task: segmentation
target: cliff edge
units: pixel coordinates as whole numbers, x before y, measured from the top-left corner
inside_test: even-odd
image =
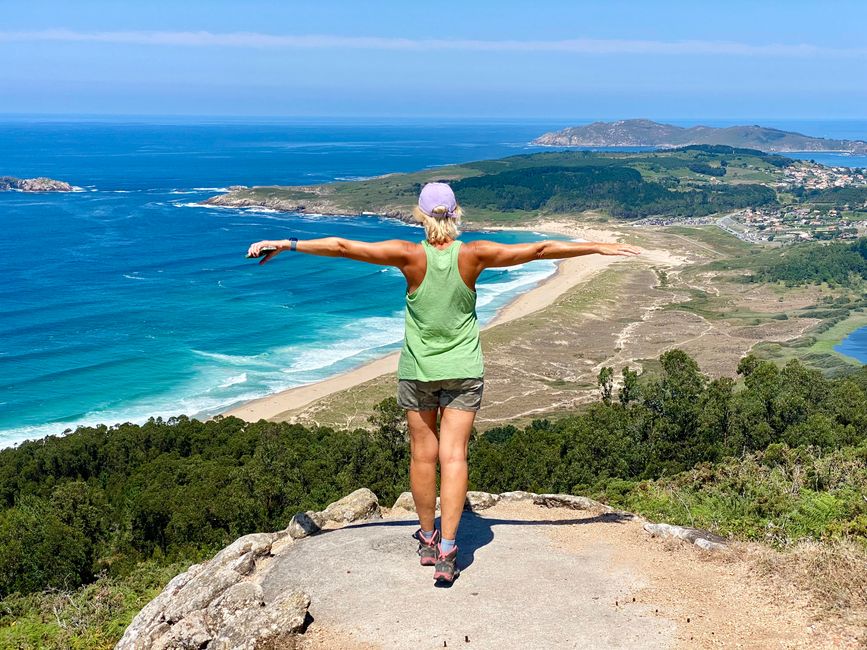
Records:
[[[499,494],[470,492],[458,537],[460,577],[448,588],[435,588],[430,567],[420,567],[412,534],[417,526],[411,495],[404,492],[391,509],[382,509],[371,491],[362,488],[319,512],[299,513],[285,531],[244,536],[209,560],[174,578],[161,594],[140,612],[116,647],[122,649],[205,648],[209,649],[310,648],[370,649],[377,648],[650,648],[693,647],[840,647],[811,622],[797,600],[754,578],[751,567],[720,539],[702,531],[654,524],[583,497],[515,492]]]

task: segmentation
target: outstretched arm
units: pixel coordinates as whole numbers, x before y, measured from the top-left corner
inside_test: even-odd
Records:
[[[342,257],[375,264],[393,266],[401,268],[406,264],[409,259],[413,244],[402,240],[389,240],[377,242],[366,242],[334,237],[296,241],[296,252],[306,253],[321,256]],[[249,256],[257,257],[263,248],[273,247],[277,249],[263,257],[259,263],[263,264],[281,252],[290,249],[290,240],[266,240],[252,244],[248,251]]]
[[[572,242],[551,240],[521,244],[502,244],[490,241],[478,240],[469,244],[478,261],[479,265],[483,268],[511,266],[539,259],[560,259],[592,254],[633,256],[641,253],[640,248],[629,244],[592,242]]]

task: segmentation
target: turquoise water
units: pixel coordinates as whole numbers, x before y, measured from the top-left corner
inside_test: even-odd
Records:
[[[365,240],[422,238],[423,230],[394,220],[368,216],[341,218],[281,214],[267,211],[206,208],[195,204],[230,184],[303,183],[368,176],[531,150],[524,145],[540,126],[455,124],[450,127],[316,122],[273,124],[16,123],[0,123],[0,173],[24,177],[44,175],[69,181],[83,190],[68,194],[0,193],[0,274],[0,446],[86,424],[145,421],[149,416],[207,416],[246,400],[336,374],[398,348],[403,336],[402,308],[405,282],[399,271],[348,260],[284,254],[263,267],[243,257],[250,242],[268,238],[338,236]],[[479,317],[487,322],[501,305],[555,271],[554,262],[542,261],[519,267],[486,272],[479,282]],[[511,242],[543,238],[539,233],[467,233],[464,239],[485,238]]]

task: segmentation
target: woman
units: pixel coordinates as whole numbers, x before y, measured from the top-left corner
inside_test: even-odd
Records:
[[[251,245],[247,255],[257,257],[269,249],[260,264],[287,250],[324,256],[341,257],[399,268],[407,280],[405,337],[398,368],[398,403],[407,413],[411,447],[410,484],[421,527],[413,535],[419,542],[421,565],[435,565],[434,580],[451,583],[458,573],[456,535],[466,496],[468,476],[467,448],[475,416],[481,405],[484,369],[476,311],[476,282],[483,269],[515,265],[539,259],[558,259],[591,254],[616,255],[637,255],[640,249],[626,244],[549,241],[509,245],[486,241],[461,242],[457,237],[462,212],[450,187],[444,183],[429,183],[422,188],[413,216],[424,225],[426,239],[418,243],[396,240],[369,243],[332,237],[308,240],[264,241]],[[435,529],[436,467],[439,460],[441,479],[441,530]]]

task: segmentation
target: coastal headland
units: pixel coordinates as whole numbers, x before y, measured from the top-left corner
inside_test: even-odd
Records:
[[[630,119],[611,122],[595,122],[586,126],[570,127],[538,136],[532,143],[545,146],[586,147],[661,147],[666,148],[690,145],[722,145],[751,148],[767,152],[841,152],[857,154],[867,153],[867,142],[860,140],[847,140],[812,137],[799,133],[754,125],[744,125],[725,127],[694,126],[684,127],[660,123],[645,119]]]

